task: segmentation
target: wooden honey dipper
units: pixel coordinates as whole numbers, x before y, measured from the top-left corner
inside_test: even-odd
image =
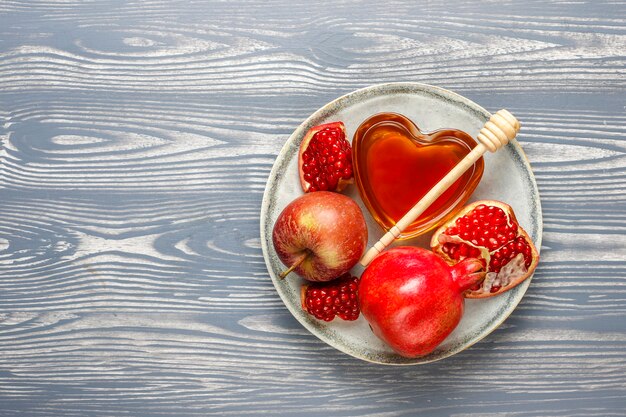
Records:
[[[399,236],[405,228],[409,226],[416,219],[485,153],[488,151],[495,152],[500,149],[514,139],[520,128],[520,122],[508,111],[503,109],[492,115],[480,131],[477,137],[479,142],[477,146],[467,155],[450,171],[385,234],[374,246],[370,248],[360,260],[360,264],[365,267],[381,252]]]

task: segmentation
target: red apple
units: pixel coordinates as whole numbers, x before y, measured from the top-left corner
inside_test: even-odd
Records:
[[[273,244],[279,258],[289,268],[281,274],[281,279],[293,270],[302,277],[310,281],[329,281],[349,271],[360,259],[366,246],[368,233],[364,217],[358,205],[347,196],[333,192],[319,191],[300,196],[286,206],[277,219],[273,231]]]
[[[425,355],[431,352],[450,334],[460,321],[464,310],[464,301],[463,292],[480,282],[484,277],[483,264],[479,259],[468,258],[451,267],[442,258],[423,248],[406,246],[393,248],[381,254],[372,261],[362,274],[358,290],[359,304],[363,315],[369,323],[374,333],[400,355],[411,358]]]

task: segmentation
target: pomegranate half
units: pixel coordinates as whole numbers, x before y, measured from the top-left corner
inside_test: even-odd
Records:
[[[451,219],[441,226],[433,235],[430,243],[432,250],[444,258],[451,266],[467,258],[477,258],[483,260],[487,273],[482,283],[473,287],[465,293],[465,298],[482,298],[494,296],[515,287],[532,275],[539,261],[539,254],[527,232],[520,226],[511,207],[506,203],[490,200],[481,200],[466,206]]]

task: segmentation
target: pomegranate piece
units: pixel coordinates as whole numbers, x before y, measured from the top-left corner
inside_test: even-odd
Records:
[[[346,139],[344,123],[340,122],[334,122],[313,127],[307,132],[300,145],[298,162],[300,182],[304,192],[325,191],[341,191],[349,184],[353,182],[352,151],[350,144]]]
[[[428,250],[418,247],[398,246],[382,253],[367,266],[362,275],[359,287],[359,302],[363,316],[369,323],[373,332],[399,354],[405,357],[412,358],[429,354],[456,328],[464,313],[464,292],[476,284],[482,281],[485,275],[481,260],[468,258],[452,266],[448,265],[441,257]]]
[[[524,229],[520,227],[510,205],[497,201],[484,200],[476,202],[465,207],[454,217],[439,228],[433,235],[430,247],[451,265],[469,257],[483,260],[487,273],[482,284],[475,286],[465,293],[466,298],[482,298],[497,295],[514,287],[532,275],[539,261],[539,255],[531,239]]]
[[[335,316],[339,316],[342,320],[351,321],[356,320],[359,316],[360,312],[358,304],[358,279],[349,273],[345,273],[335,280],[328,282],[321,282],[307,285],[303,285],[301,293],[302,308],[310,314],[318,319],[326,321],[332,321]]]

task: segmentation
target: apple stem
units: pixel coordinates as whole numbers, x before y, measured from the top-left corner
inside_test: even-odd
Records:
[[[309,253],[305,252],[297,259],[295,263],[291,265],[288,269],[280,273],[279,276],[282,280],[283,279],[296,268],[304,262],[304,260],[308,258]]]

